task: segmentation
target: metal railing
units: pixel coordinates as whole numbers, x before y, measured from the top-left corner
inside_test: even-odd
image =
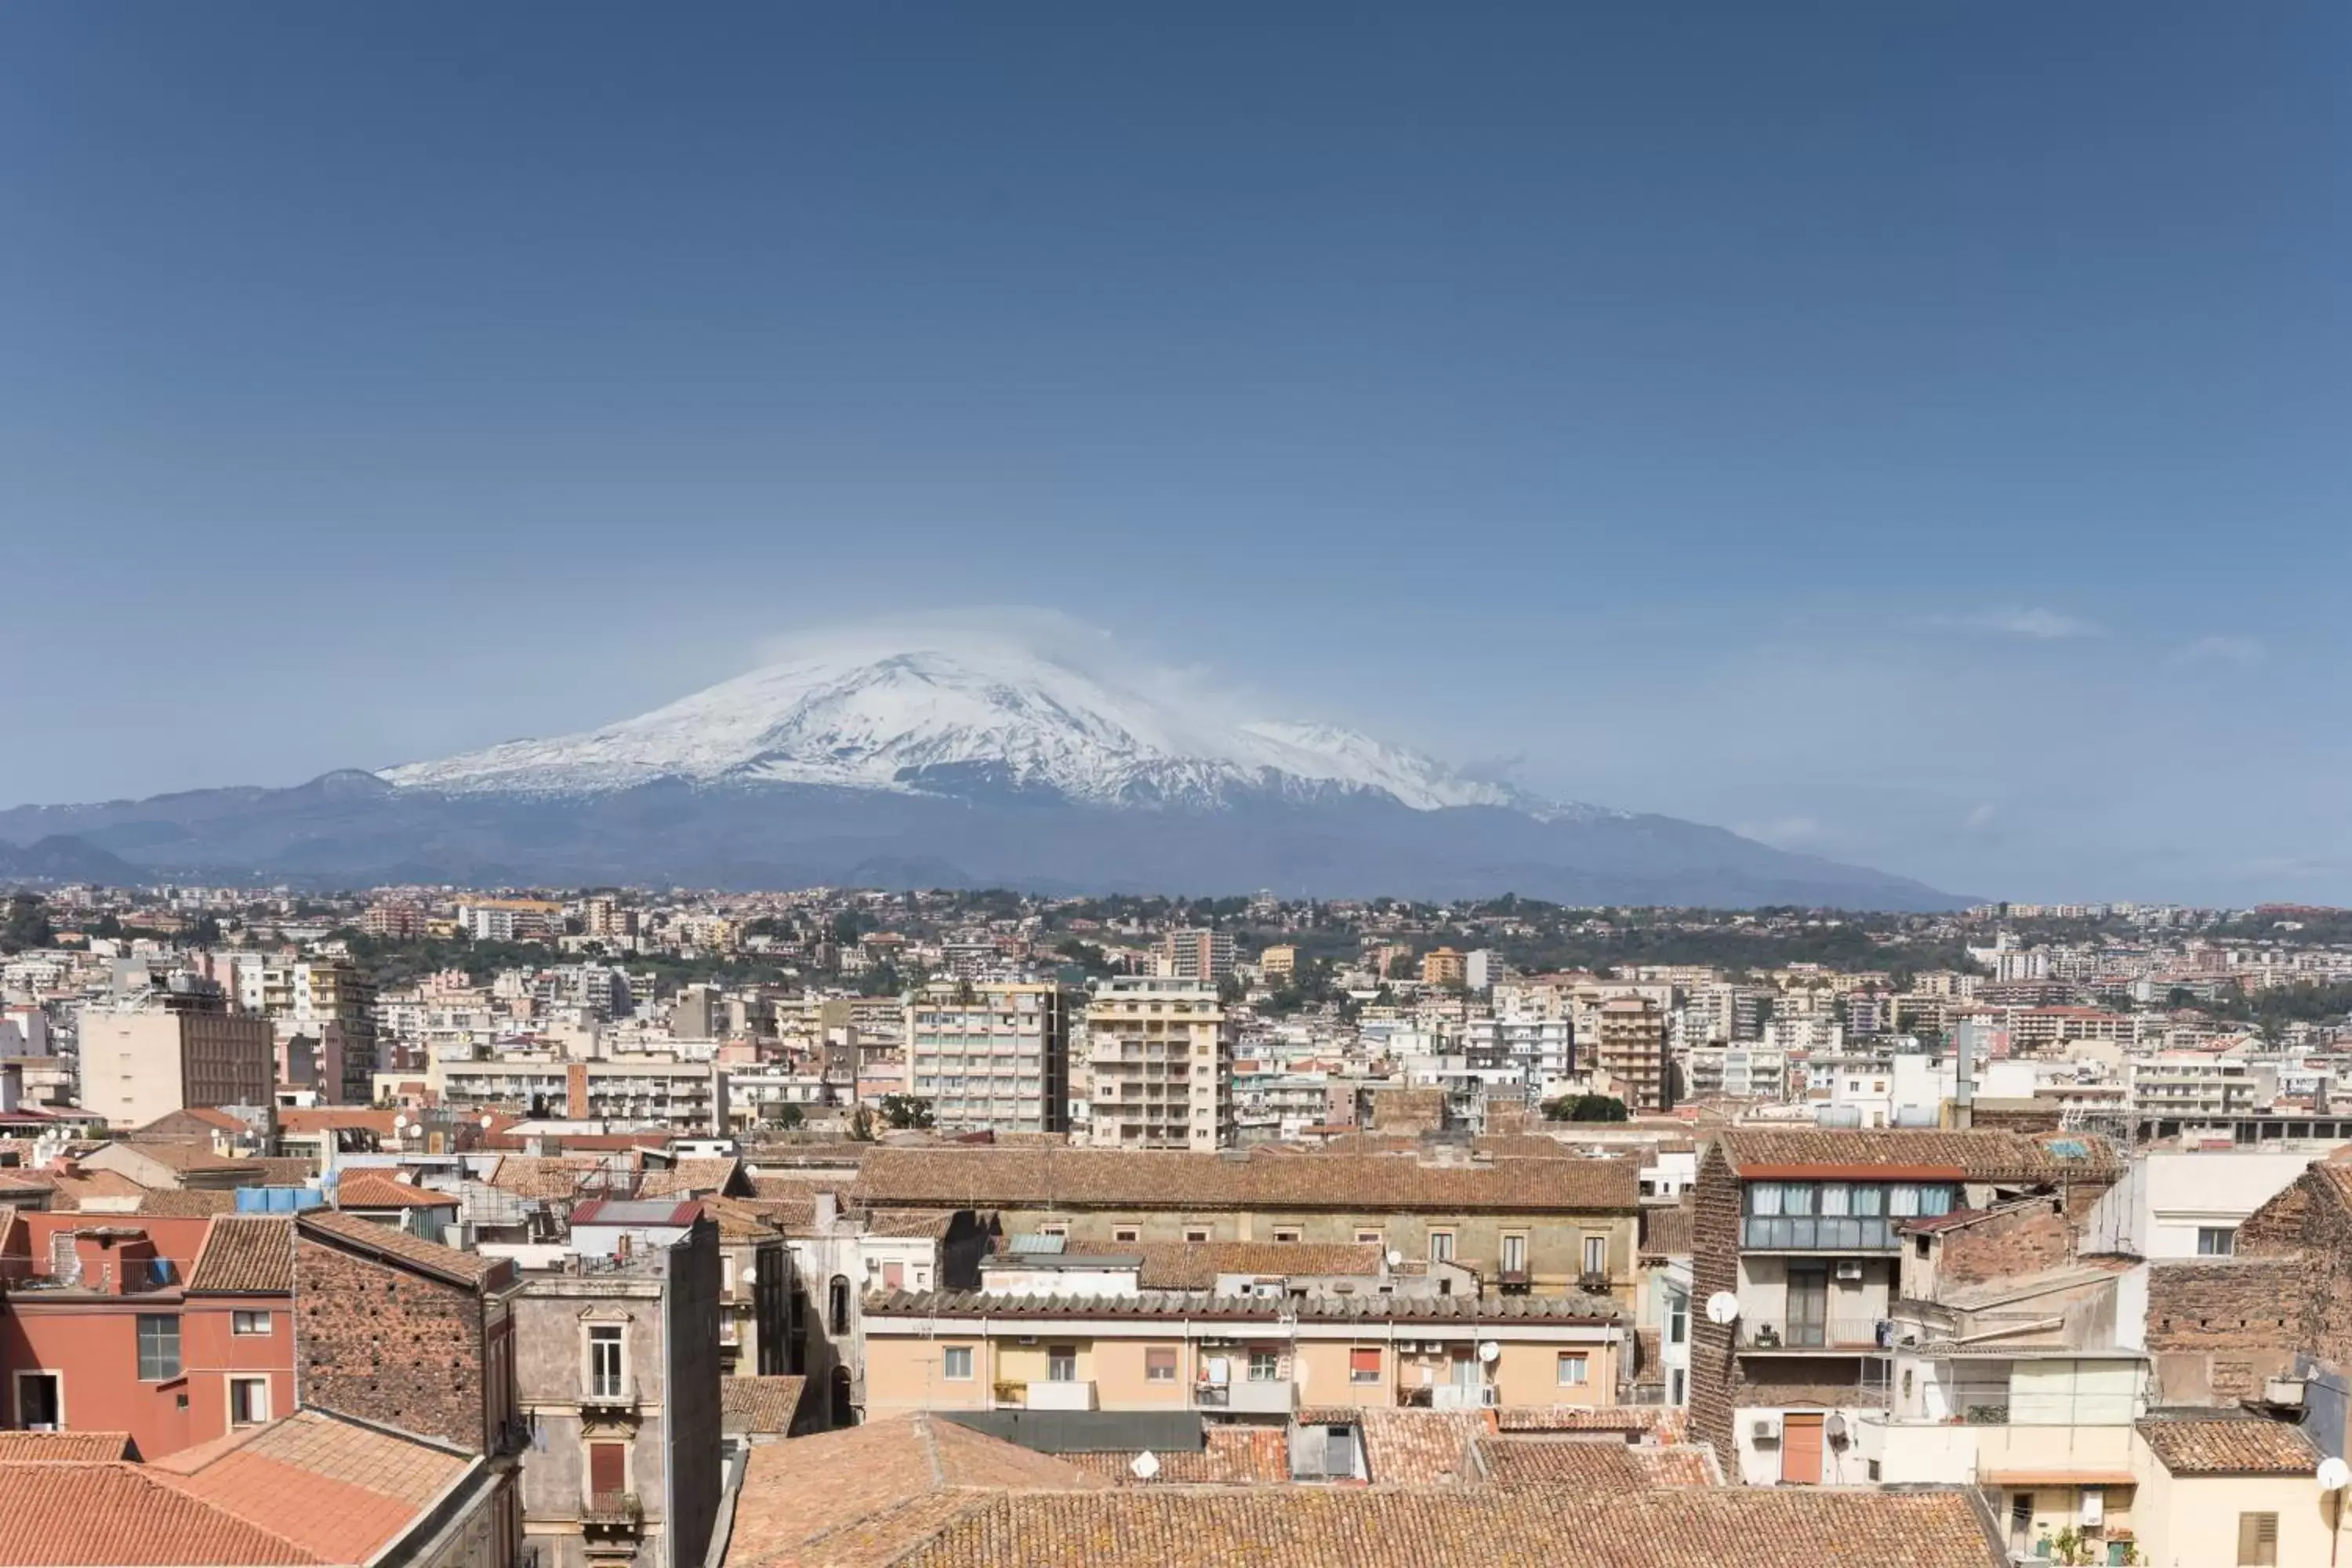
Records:
[[[602,1526],[633,1527],[642,1522],[643,1514],[642,1503],[637,1494],[624,1490],[598,1490],[593,1489],[583,1492],[582,1519],[583,1523]]]
[[[1740,1349],[1755,1351],[1881,1352],[1894,1348],[1893,1321],[1881,1318],[1836,1318],[1794,1322],[1741,1321],[1738,1337]]]

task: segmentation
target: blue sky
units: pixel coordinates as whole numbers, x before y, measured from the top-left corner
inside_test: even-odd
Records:
[[[84,799],[383,764],[624,716],[749,666],[764,642],[827,623],[975,605],[1042,605],[1106,627],[1142,657],[1218,670],[1286,712],[1347,721],[1566,795],[1732,825],[1781,843],[1989,894],[2352,900],[2344,706],[2347,542],[2352,9],[2326,3],[2242,7],[2135,5],[1356,7],[817,5],[734,8],[35,5],[0,10],[0,517],[15,673],[0,801]]]

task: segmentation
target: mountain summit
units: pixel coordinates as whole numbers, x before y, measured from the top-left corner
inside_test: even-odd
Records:
[[[876,657],[813,657],[775,664],[638,717],[572,736],[513,742],[445,760],[392,767],[380,776],[398,788],[542,795],[596,795],[671,779],[698,784],[797,784],[926,794],[968,794],[977,785],[1054,793],[1071,802],[1098,806],[1214,808],[1261,796],[1311,800],[1335,792],[1371,792],[1419,811],[1473,805],[1515,808],[1543,818],[1599,815],[1593,808],[1545,802],[1507,787],[1468,778],[1433,759],[1332,725],[1234,721],[1146,694],[1050,656],[1001,648],[923,647]]]
[[[1204,893],[1265,888],[1288,896],[1462,898],[1512,892],[1573,904],[1950,908],[1958,901],[1911,880],[1773,848],[1713,826],[1540,798],[1343,728],[1247,719],[1156,676],[1123,679],[1037,649],[922,637],[807,651],[640,716],[591,731],[366,773],[343,770],[290,789],[221,789],[98,805],[0,810],[0,870],[13,844],[71,834],[79,852],[172,877],[296,879],[342,885],[420,881],[482,886],[630,883],[730,888],[1008,886],[1051,891]]]

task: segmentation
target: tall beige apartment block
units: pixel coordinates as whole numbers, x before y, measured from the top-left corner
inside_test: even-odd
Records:
[[[1188,929],[1167,932],[1162,939],[1158,966],[1162,976],[1217,984],[1232,973],[1235,960],[1234,942],[1230,933],[1206,929]]]
[[[905,1060],[910,1093],[930,1101],[937,1126],[944,1130],[1048,1133],[1068,1131],[1070,1025],[1078,996],[1055,984],[1037,983],[940,983],[914,994],[907,1008]]]
[[[1231,1145],[1235,1135],[1233,1089],[1234,1030],[1212,984],[1198,980],[1117,976],[1100,982],[1087,1008],[1092,1143],[1118,1148],[1212,1151]]]
[[[154,1009],[128,1012],[85,1011],[79,1024],[80,1096],[84,1108],[104,1114],[112,1129],[135,1129],[180,1109],[273,1104],[276,1086],[276,1045],[269,1020],[246,1014]]]
[[[1596,1064],[1609,1075],[1614,1093],[1633,1115],[1663,1111],[1672,1107],[1665,1016],[1656,1004],[1645,997],[1620,996],[1606,1001],[1600,1009]]]

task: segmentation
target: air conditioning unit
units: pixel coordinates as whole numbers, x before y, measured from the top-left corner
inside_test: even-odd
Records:
[[[1859,1282],[1863,1276],[1863,1265],[1859,1259],[1849,1259],[1837,1262],[1834,1268],[1834,1278],[1841,1281]]]
[[[2289,1376],[2273,1376],[2265,1380],[2263,1402],[2275,1406],[2300,1407],[2305,1404],[2305,1380]]]
[[[1771,1417],[1759,1417],[1752,1422],[1750,1431],[1751,1441],[1759,1444],[1774,1444],[1779,1441],[1780,1432],[1778,1419]]]

